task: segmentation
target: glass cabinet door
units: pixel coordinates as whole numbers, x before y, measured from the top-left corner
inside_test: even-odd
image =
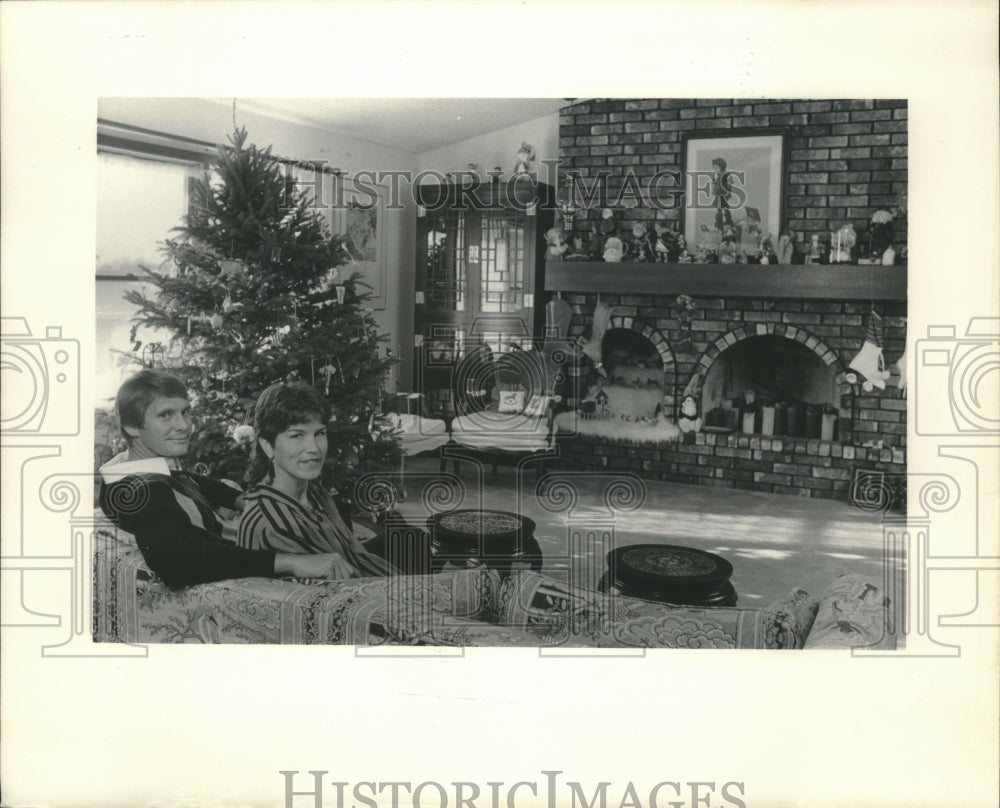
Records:
[[[468,282],[465,252],[465,214],[461,211],[439,211],[428,214],[424,270],[425,286],[425,304],[428,310],[441,311],[464,311],[466,306],[466,294]]]
[[[482,214],[479,274],[479,310],[486,313],[505,313],[520,312],[525,306],[525,216],[522,210],[484,210]]]

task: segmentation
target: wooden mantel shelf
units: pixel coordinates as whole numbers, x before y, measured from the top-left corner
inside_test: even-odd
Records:
[[[907,301],[907,266],[811,265],[728,265],[706,264],[620,263],[578,261],[547,261],[545,269],[545,290],[550,291],[575,292],[603,292],[623,294],[687,294],[692,296],[856,300]]]

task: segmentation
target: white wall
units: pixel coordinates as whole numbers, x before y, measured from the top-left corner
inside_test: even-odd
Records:
[[[551,114],[424,153],[419,156],[419,170],[424,171],[436,171],[442,173],[466,170],[468,163],[477,163],[482,172],[488,172],[498,165],[507,176],[516,166],[516,156],[522,142],[530,143],[535,148],[536,160],[533,166],[539,173],[539,181],[554,183],[555,177],[547,178],[541,160],[558,160],[559,120],[558,112]]]
[[[237,100],[235,117],[237,125],[246,126],[250,141],[262,147],[271,145],[276,156],[305,160],[323,160],[331,167],[338,167],[350,174],[366,169],[375,171],[416,170],[419,157],[414,153],[340,135],[296,122],[282,120],[242,110]],[[110,121],[215,143],[225,143],[233,131],[233,105],[196,98],[101,98],[98,104],[98,117]],[[387,308],[374,312],[380,331],[390,335],[388,345],[401,347],[405,365],[393,377],[407,380],[411,378],[413,317],[415,209],[407,194],[403,194],[404,209],[386,212],[387,237],[385,294]]]
[[[516,154],[523,141],[535,147],[539,180],[554,182],[540,161],[558,159],[558,112],[418,155],[356,138],[340,135],[296,121],[283,120],[242,109],[237,99],[235,112],[236,124],[247,128],[250,140],[261,146],[272,145],[274,155],[303,160],[322,160],[351,174],[359,171],[434,170],[442,173],[465,169],[470,162],[476,162],[484,172],[499,166],[508,174],[516,165]],[[403,210],[387,211],[386,309],[374,312],[380,331],[389,334],[388,346],[399,346],[403,362],[392,378],[400,380],[398,390],[407,389],[413,376],[414,276],[416,213],[409,194],[402,193]],[[98,115],[101,119],[215,143],[225,143],[233,130],[233,105],[202,98],[101,98],[98,104]]]

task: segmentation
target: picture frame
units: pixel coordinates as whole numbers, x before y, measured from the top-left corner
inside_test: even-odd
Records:
[[[787,137],[784,130],[756,130],[751,132],[705,133],[689,133],[682,137],[682,158],[686,193],[682,229],[689,249],[718,252],[724,235],[730,235],[744,254],[756,254],[762,238],[769,237],[775,246],[784,226],[785,176]],[[720,176],[719,166],[712,163],[721,158],[726,165]]]
[[[340,188],[334,188],[334,198],[337,203],[333,206],[331,227],[333,234],[345,236],[348,249],[354,260],[342,270],[348,273],[360,272],[362,281],[371,287],[368,305],[375,310],[384,310],[386,306],[386,235],[388,223],[386,219],[386,189],[374,183],[342,175],[334,180],[340,183]]]

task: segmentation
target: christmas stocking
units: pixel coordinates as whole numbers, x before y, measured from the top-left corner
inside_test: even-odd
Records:
[[[897,360],[896,365],[899,375],[898,386],[905,397],[907,385],[907,368],[906,370],[907,357],[905,349],[900,358]]]
[[[545,329],[544,334],[546,340],[554,339],[563,340],[567,338],[572,316],[572,308],[563,298],[552,298],[545,307]]]
[[[596,369],[602,376],[606,376],[602,363],[602,346],[603,338],[610,320],[611,308],[598,300],[595,308],[590,340],[582,347],[582,352],[593,362]]]
[[[882,349],[882,318],[874,309],[870,314],[867,334],[861,349],[848,366],[865,377],[864,389],[870,390],[876,387],[881,390],[885,388],[885,383],[891,374],[885,368],[884,359]]]

